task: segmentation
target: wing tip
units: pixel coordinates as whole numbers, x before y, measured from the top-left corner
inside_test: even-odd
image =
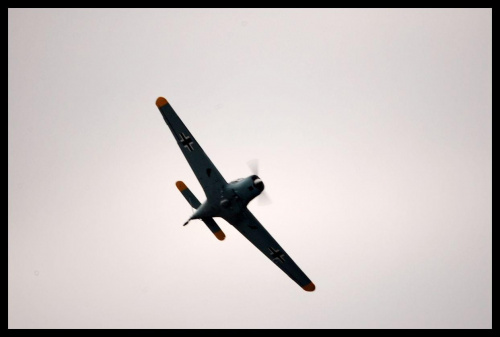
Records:
[[[222,230],[218,230],[220,231],[214,232],[214,234],[218,240],[223,241],[225,239],[225,235],[223,231]]]
[[[187,189],[187,186],[181,181],[177,181],[176,184],[176,186],[180,192],[181,192]]]
[[[310,282],[310,283],[302,287],[305,291],[311,292],[315,290],[316,287],[315,286],[313,282]]]
[[[163,97],[158,97],[156,101],[156,104],[158,108],[160,108],[166,105],[167,103],[168,105],[168,101]]]

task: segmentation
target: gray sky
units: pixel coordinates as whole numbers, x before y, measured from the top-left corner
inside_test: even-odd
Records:
[[[9,9],[8,72],[9,127],[8,320],[9,328],[492,328],[492,9],[413,10],[111,10]],[[260,158],[260,173],[274,204],[263,207],[252,201],[250,209],[318,287],[314,293],[304,292],[224,220],[216,220],[228,237],[220,243],[199,220],[182,227],[192,210],[175,187],[175,180],[183,180],[201,200],[205,196],[155,105],[156,97],[165,96],[228,181],[251,174],[245,162]]]

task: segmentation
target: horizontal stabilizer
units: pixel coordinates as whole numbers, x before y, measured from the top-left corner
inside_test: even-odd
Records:
[[[201,204],[198,200],[182,181],[177,181],[176,184],[177,187],[182,194],[191,206],[191,207],[195,209],[199,208]]]
[[[201,205],[199,201],[194,195],[187,187],[182,181],[176,181],[176,185],[179,190],[188,202],[194,209],[198,209]],[[209,217],[200,218],[212,232],[216,237],[217,239],[222,241],[226,238],[224,233],[213,219]],[[182,225],[186,226],[192,218],[191,218]]]

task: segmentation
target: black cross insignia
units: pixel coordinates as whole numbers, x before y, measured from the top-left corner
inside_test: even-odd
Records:
[[[180,141],[182,145],[187,148],[190,152],[194,150],[193,146],[193,142],[190,137],[191,136],[187,136],[183,133],[180,133],[179,136],[180,136],[179,143]]]
[[[282,263],[286,262],[285,261],[284,259],[284,255],[280,250],[276,250],[271,247],[269,247],[270,253],[272,260],[276,260],[277,259]]]

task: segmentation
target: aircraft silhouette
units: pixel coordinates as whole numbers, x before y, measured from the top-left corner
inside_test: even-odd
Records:
[[[225,235],[215,221],[213,217],[221,217],[233,226],[267,257],[272,261],[293,280],[306,291],[315,291],[315,285],[260,223],[247,208],[248,203],[263,192],[264,188],[263,181],[256,175],[238,179],[228,184],[165,98],[158,97],[156,104],[179,146],[206,194],[207,199],[202,205],[182,181],[177,181],[176,186],[192,207],[196,210],[186,222],[184,226],[194,219],[201,219],[219,240],[225,240]]]

